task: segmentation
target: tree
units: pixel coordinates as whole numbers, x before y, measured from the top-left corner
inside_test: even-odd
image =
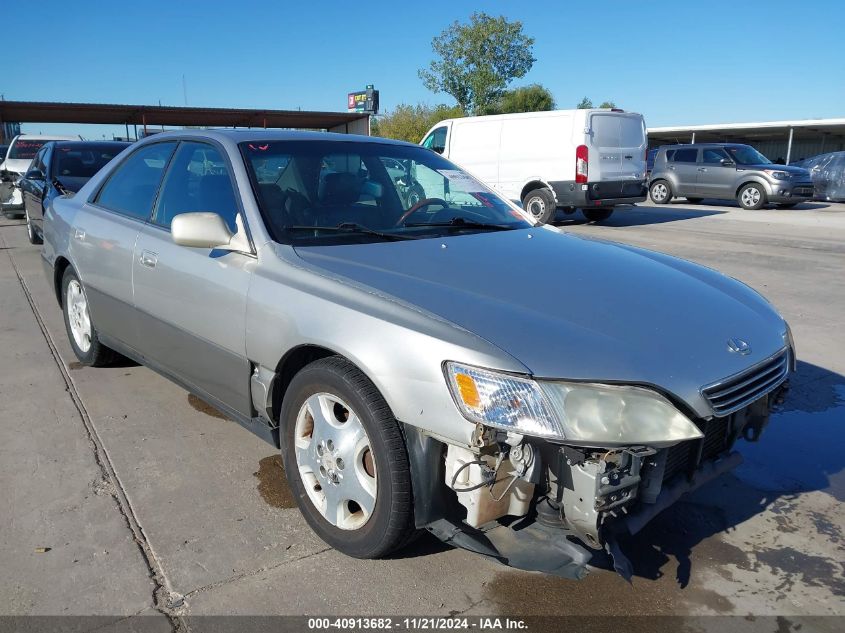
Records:
[[[425,87],[436,93],[444,92],[452,96],[465,113],[481,113],[498,99],[513,79],[523,77],[531,68],[535,60],[532,54],[534,39],[525,35],[521,21],[509,22],[502,16],[495,18],[485,13],[472,13],[469,24],[462,24],[456,21],[432,40],[432,48],[436,56],[427,69],[418,70]]]
[[[512,90],[505,91],[497,101],[497,102],[485,109],[485,114],[502,114],[553,110],[555,106],[554,97],[548,89],[539,84],[532,84],[527,86],[519,87]]]
[[[598,107],[601,108],[617,108],[616,104],[612,101],[605,101]]]
[[[402,140],[414,143],[419,143],[427,131],[438,122],[450,118],[455,118],[463,116],[463,111],[457,106],[438,105],[433,107],[423,104],[400,104],[391,112],[373,119],[371,132],[375,136]]]
[[[589,109],[593,108],[593,102],[589,98],[585,96],[576,106],[577,109]]]

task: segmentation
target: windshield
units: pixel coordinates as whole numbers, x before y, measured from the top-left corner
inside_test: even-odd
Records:
[[[12,144],[9,152],[8,159],[16,159],[31,160],[42,146],[49,140],[47,139],[30,140],[28,139],[19,139]]]
[[[743,145],[729,146],[725,148],[737,165],[749,165],[772,164],[772,162],[752,147]]]
[[[53,176],[60,179],[63,177],[91,179],[99,170],[124,149],[123,145],[117,146],[106,144],[100,146],[90,145],[80,149],[60,146],[55,149],[53,160]]]
[[[456,235],[483,231],[527,228],[531,225],[523,214],[484,185],[434,152],[418,147],[387,144],[339,141],[259,141],[240,145],[266,223],[274,239],[282,243],[301,245],[332,244]]]

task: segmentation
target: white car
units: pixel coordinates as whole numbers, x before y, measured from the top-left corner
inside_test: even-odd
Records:
[[[80,141],[82,137],[78,135],[44,135],[22,134],[14,137],[0,163],[0,198],[3,214],[9,217],[19,217],[23,215],[23,201],[21,192],[17,185],[29,169],[33,158],[45,143],[56,140]]]
[[[462,118],[445,120],[435,125],[420,143],[456,163],[505,197],[518,202],[538,221],[546,223],[553,219],[558,207],[569,213],[580,207],[590,221],[602,221],[611,216],[614,206],[644,201],[647,194],[646,163],[647,139],[643,115],[615,109],[577,109]],[[426,197],[441,196],[442,192],[429,192],[425,182]]]

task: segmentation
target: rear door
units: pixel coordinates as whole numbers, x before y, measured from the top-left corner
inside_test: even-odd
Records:
[[[703,197],[722,199],[734,199],[734,185],[736,178],[736,169],[732,161],[723,149],[715,147],[713,148],[702,148],[697,179],[696,193]],[[722,164],[722,160],[727,160],[731,163],[727,166]]]
[[[231,171],[222,149],[207,143],[184,140],[179,146],[172,160],[157,200],[152,221],[141,229],[136,242],[133,269],[134,298],[145,354],[165,370],[245,416],[250,416],[249,391],[249,366],[245,349],[245,326],[246,298],[255,258],[249,255],[216,249],[191,248],[178,245],[172,240],[170,228],[173,217],[180,213],[202,211],[218,213],[225,220],[233,234],[237,229],[235,218],[240,211],[239,196],[230,176]]]
[[[644,179],[646,170],[645,159],[647,140],[644,121],[641,115],[616,112],[595,112],[590,116],[589,135],[589,182],[640,181]]]
[[[74,218],[69,238],[71,259],[85,287],[92,319],[100,331],[129,347],[143,353],[138,336],[137,322],[132,294],[133,253],[136,239],[141,228],[148,219],[165,168],[175,147],[176,142],[159,142],[145,145],[134,152],[113,171],[93,201],[83,205]]]
[[[674,182],[672,183],[675,195],[682,196],[693,195],[697,194],[698,164],[698,159],[699,149],[688,147],[675,150],[667,164],[667,168],[674,176]],[[667,151],[667,159],[670,158]]]

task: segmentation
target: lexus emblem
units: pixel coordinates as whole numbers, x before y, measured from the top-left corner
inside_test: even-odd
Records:
[[[732,338],[727,341],[727,348],[729,352],[736,353],[742,355],[747,355],[751,353],[751,348],[749,344],[745,341],[741,339],[737,338]]]

